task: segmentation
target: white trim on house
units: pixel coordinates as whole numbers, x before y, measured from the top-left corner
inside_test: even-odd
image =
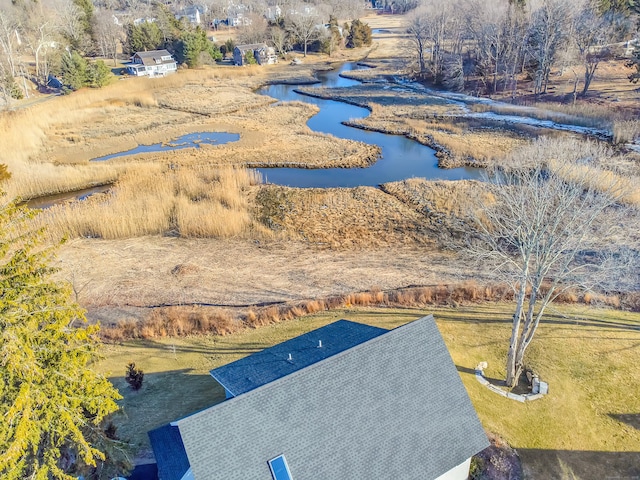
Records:
[[[177,62],[167,50],[158,50],[146,52],[136,52],[131,58],[131,62],[126,65],[127,71],[130,75],[137,76],[162,77],[177,71]]]
[[[471,459],[471,457],[464,462],[436,478],[435,480],[467,480],[469,474]]]
[[[181,479],[182,480],[195,480],[194,476],[193,475],[192,470],[190,467],[185,473]]]

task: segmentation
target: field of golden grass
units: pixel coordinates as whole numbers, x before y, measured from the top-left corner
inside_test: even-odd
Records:
[[[312,106],[299,104],[270,107],[272,99],[254,92],[258,87],[272,81],[290,80],[313,81],[313,68],[327,69],[326,57],[309,58],[309,65],[293,66],[283,64],[261,68],[208,67],[198,70],[182,71],[175,75],[160,79],[122,79],[100,90],[87,89],[0,115],[0,126],[5,148],[0,153],[0,162],[8,165],[12,178],[5,187],[9,195],[27,198],[79,189],[98,184],[111,183],[127,170],[126,165],[132,162],[157,162],[253,165],[285,165],[293,162],[303,166],[360,166],[369,164],[377,157],[378,149],[356,142],[332,138],[311,132],[306,126],[306,120],[315,112]],[[165,142],[183,134],[211,130],[224,130],[241,134],[240,146],[230,145],[228,150],[214,147],[130,158],[99,164],[88,162],[92,158],[128,150],[138,145]],[[365,50],[351,53],[364,56]]]
[[[47,233],[54,239],[65,237],[114,239],[138,237],[149,235],[166,235],[186,237],[247,238],[253,234],[258,236],[267,230],[254,222],[251,214],[249,189],[262,181],[254,171],[227,167],[218,168],[202,166],[192,168],[168,167],[158,164],[130,166],[108,193],[94,195],[86,201],[60,204],[45,210],[34,220],[38,227],[47,227]]]
[[[430,243],[422,227],[423,221],[422,217],[400,202],[375,187],[359,187],[351,189],[294,189],[276,186],[268,186],[261,189],[256,198],[257,213],[263,224],[293,240],[304,241],[313,246],[323,248],[385,247],[406,245],[423,246]]]

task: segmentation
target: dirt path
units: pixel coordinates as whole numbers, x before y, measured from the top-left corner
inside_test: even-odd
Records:
[[[419,284],[435,284],[459,280],[471,272],[461,270],[459,263],[448,255],[414,247],[363,249],[352,251],[317,250],[300,243],[287,242],[266,244],[250,241],[211,240],[148,237],[121,241],[79,240],[69,242],[60,250],[58,261],[62,276],[73,283],[79,301],[88,311],[90,318],[105,321],[117,320],[124,315],[135,317],[144,313],[147,307],[156,305],[201,303],[225,306],[233,306],[316,298],[335,294],[366,290],[375,287],[387,289]]]

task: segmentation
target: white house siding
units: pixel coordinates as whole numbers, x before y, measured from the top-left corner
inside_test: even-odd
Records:
[[[467,480],[469,473],[470,465],[471,461],[471,457],[466,460],[466,461],[450,470],[442,475],[438,477],[434,480]]]

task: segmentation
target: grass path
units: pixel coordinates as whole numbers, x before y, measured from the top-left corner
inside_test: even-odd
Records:
[[[369,308],[332,311],[223,337],[168,338],[152,341],[134,341],[118,345],[104,345],[105,359],[97,366],[101,371],[113,374],[112,380],[124,396],[122,404],[125,415],[117,419],[120,436],[130,439],[138,452],[143,454],[149,449],[146,431],[223,400],[224,392],[208,374],[209,370],[343,317],[386,328],[393,328],[432,312],[482,422],[487,430],[499,434],[520,452],[526,470],[531,478],[561,478],[572,473],[579,478],[605,478],[609,475],[638,475],[640,459],[640,370],[637,366],[640,350],[640,315],[625,312],[564,306],[548,315],[546,322],[541,325],[529,352],[529,362],[550,385],[550,394],[542,400],[527,404],[520,404],[495,395],[474,380],[473,370],[478,361],[488,361],[487,377],[503,378],[509,328],[510,306],[503,304],[480,304],[457,308],[401,309]],[[145,381],[141,392],[131,392],[121,375],[131,360],[145,371]]]

